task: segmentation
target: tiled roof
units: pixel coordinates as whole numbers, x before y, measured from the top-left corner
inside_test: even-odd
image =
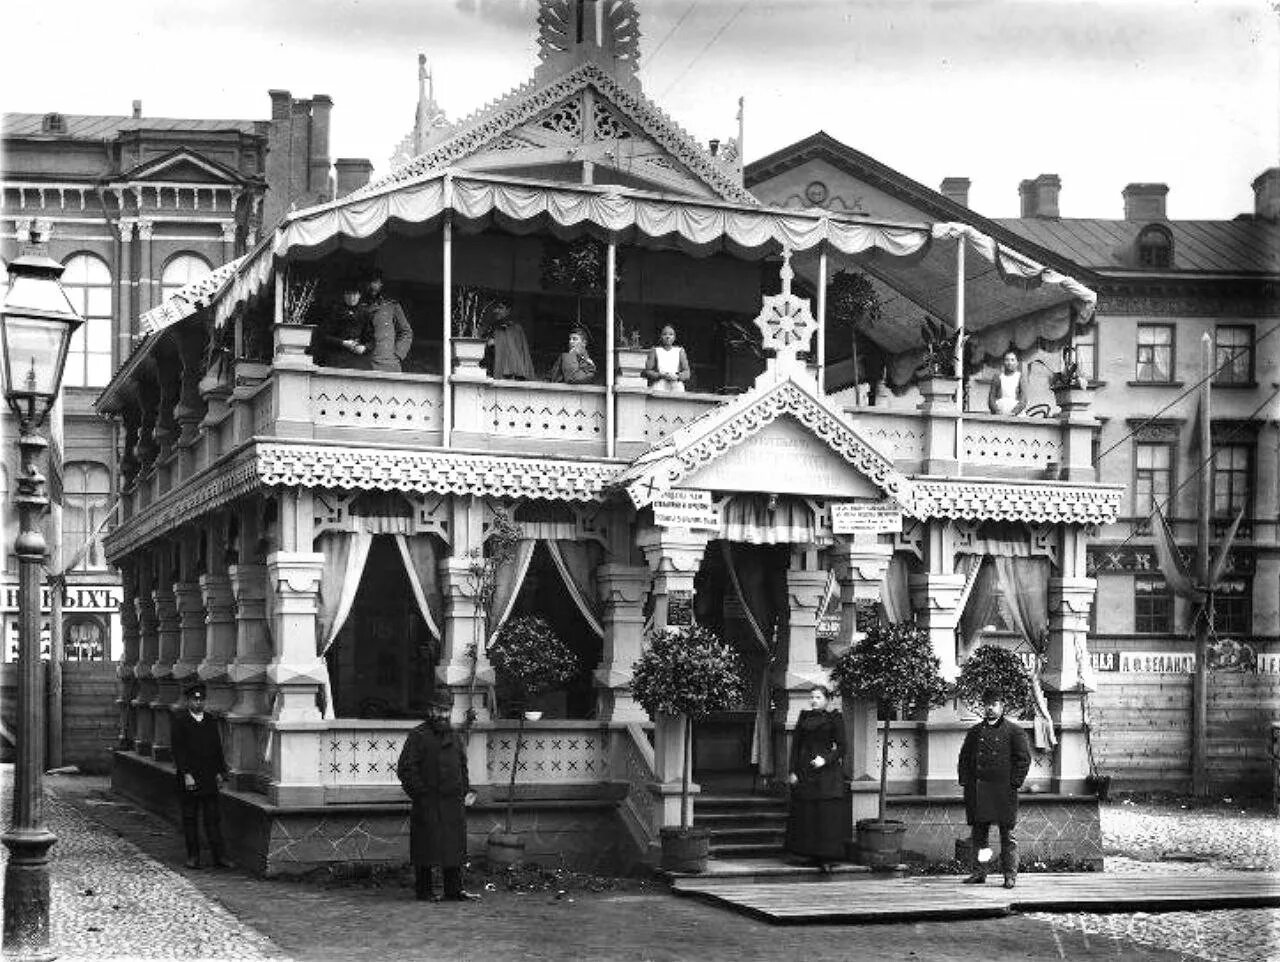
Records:
[[[96,140],[113,138],[124,132],[139,130],[183,132],[216,132],[232,130],[247,134],[265,133],[269,122],[239,119],[225,119],[135,118],[131,116],[63,115],[66,130],[56,133],[45,132],[43,128],[45,114],[23,113],[4,113],[2,117],[3,135],[7,137],[45,136],[81,140]]]
[[[1280,224],[1252,219],[1227,221],[1161,220],[1156,222],[1170,230],[1173,241],[1173,271],[1242,274],[1280,274]],[[1140,231],[1153,222],[1104,219],[1009,218],[997,220],[1002,226],[1085,267],[1101,272],[1138,270],[1133,250]]]

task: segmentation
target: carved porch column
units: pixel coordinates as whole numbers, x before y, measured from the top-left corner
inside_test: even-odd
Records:
[[[1081,525],[1063,525],[1060,543],[1060,576],[1050,578],[1048,597],[1049,613],[1047,663],[1041,680],[1059,738],[1054,754],[1053,790],[1057,792],[1082,792],[1089,769],[1081,706],[1087,680],[1092,679],[1087,642],[1089,615],[1096,589],[1096,580],[1086,576],[1086,542]]]
[[[180,704],[183,689],[198,680],[198,669],[205,656],[206,634],[204,601],[198,579],[200,541],[197,533],[187,529],[177,544],[178,559],[177,572],[180,579],[172,584],[177,613],[179,642],[177,659],[173,666],[172,677],[178,691]]]
[[[271,711],[266,675],[273,655],[266,610],[267,567],[257,559],[255,552],[259,531],[256,504],[249,503],[238,510],[237,563],[228,565],[228,573],[235,602],[236,626],[236,655],[228,674],[234,688],[235,698],[227,717],[230,728],[229,764],[235,787],[247,790],[261,790],[260,770],[263,764],[258,737]]]
[[[187,327],[179,335],[178,352],[181,363],[181,371],[177,405],[174,412],[178,430],[175,446],[178,454],[176,483],[185,480],[198,470],[197,446],[200,436],[199,429],[206,411],[206,404],[200,393],[200,382],[204,349],[204,334],[200,327]]]
[[[655,631],[668,627],[672,598],[678,591],[687,599],[691,611],[693,606],[694,581],[709,539],[709,534],[689,530],[648,527],[639,531],[636,540],[653,575],[653,620]],[[681,824],[681,786],[685,760],[682,717],[660,714],[655,721],[655,773],[657,781],[652,788],[661,811],[661,826],[672,826]],[[690,799],[700,791],[699,786],[690,780]]]
[[[171,758],[170,724],[172,711],[182,709],[182,698],[180,688],[173,676],[174,665],[178,658],[180,639],[178,610],[174,589],[177,566],[174,562],[177,546],[170,542],[159,544],[157,551],[156,581],[153,588],[154,606],[157,622],[158,646],[157,657],[152,670],[152,675],[156,683],[156,695],[152,705],[154,712],[154,722],[152,754],[157,760],[166,761]]]
[[[829,685],[828,673],[817,662],[817,630],[819,610],[828,581],[828,571],[818,567],[816,550],[798,548],[793,550],[790,565],[786,574],[788,606],[787,641],[787,661],[783,670],[782,684],[787,693],[787,707],[784,725],[787,731],[793,730],[802,711],[808,708],[810,693],[814,687]]]
[[[225,425],[231,417],[230,401],[233,389],[230,371],[230,358],[224,355],[219,360],[215,360],[209,371],[203,374],[199,383],[199,392],[205,407],[204,415],[198,427],[201,432],[196,470],[201,470],[213,463],[226,449],[224,438]]]
[[[220,513],[203,521],[206,537],[204,549],[206,570],[198,579],[205,616],[205,655],[197,670],[198,677],[208,686],[208,709],[221,714],[228,711],[234,703],[234,693],[228,672],[236,656],[237,629],[235,611],[235,600],[226,564],[226,517]]]
[[[604,634],[601,664],[594,674],[597,687],[597,718],[617,722],[648,722],[648,714],[633,698],[630,687],[633,675],[633,667],[642,650],[644,622],[643,606],[645,593],[650,581],[650,573],[647,567],[605,563],[597,572],[600,593],[604,601],[602,621]]]
[[[154,731],[154,711],[151,704],[157,697],[156,681],[153,676],[153,667],[159,653],[159,640],[153,589],[155,578],[155,559],[151,548],[138,551],[137,572],[137,591],[134,599],[135,613],[139,635],[139,656],[135,672],[138,683],[132,705],[135,717],[135,751],[141,754],[151,754]]]
[[[486,653],[486,612],[477,609],[478,578],[471,573],[471,566],[483,550],[483,509],[479,500],[471,496],[456,496],[451,499],[450,509],[451,554],[440,561],[438,566],[444,602],[444,616],[442,650],[437,669],[437,682],[452,690],[454,700],[453,719],[455,724],[462,724],[472,710],[476,721],[491,720],[493,707],[488,703],[487,692],[494,681],[494,674]],[[484,758],[470,755],[472,764],[484,764]]]
[[[117,668],[119,691],[117,702],[119,721],[117,748],[125,751],[134,749],[136,736],[135,725],[136,719],[133,704],[137,694],[137,668],[139,660],[139,624],[136,607],[137,587],[136,561],[131,558],[121,564],[122,601],[120,608],[121,636],[123,648],[122,656]]]

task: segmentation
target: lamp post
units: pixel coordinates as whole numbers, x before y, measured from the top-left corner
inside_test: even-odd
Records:
[[[45,729],[44,694],[41,688],[41,568],[46,556],[46,542],[38,527],[39,516],[47,504],[37,460],[48,444],[39,430],[58,394],[71,336],[82,322],[59,282],[64,267],[48,257],[25,255],[9,264],[9,288],[0,312],[5,398],[19,420],[20,465],[16,499],[21,527],[14,547],[19,561],[19,668],[17,705],[19,722],[11,826],[0,838],[10,852],[5,871],[3,946],[6,955],[25,960],[54,959],[49,949],[50,891],[48,853],[57,838],[43,826],[43,776]]]

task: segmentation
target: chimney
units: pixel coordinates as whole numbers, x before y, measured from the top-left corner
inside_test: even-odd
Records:
[[[311,101],[311,119],[308,170],[308,186],[311,191],[320,195],[322,200],[329,200],[330,174],[329,143],[330,137],[330,118],[333,102],[329,95],[314,95]]]
[[[339,158],[333,163],[336,170],[336,198],[342,198],[369,183],[373,168],[371,161],[365,158]]]
[[[971,179],[964,177],[945,177],[941,183],[940,192],[949,200],[963,207],[968,207],[968,197],[971,184]]]
[[[292,97],[288,90],[270,90],[271,112],[265,168],[266,191],[262,216],[263,229],[272,230],[289,207],[292,199],[291,172],[291,141]]]
[[[1274,221],[1280,218],[1280,167],[1273,167],[1266,170],[1251,183],[1255,196],[1255,217]]]
[[[1020,183],[1019,190],[1021,201],[1021,218],[1059,218],[1059,195],[1061,187],[1061,178],[1055,174],[1043,174],[1032,180],[1025,180]]]
[[[1124,199],[1124,218],[1128,221],[1141,221],[1166,220],[1166,199],[1168,192],[1168,185],[1157,183],[1131,183],[1121,192]]]
[[[142,101],[137,99],[132,101],[132,115],[133,119],[142,119]]]

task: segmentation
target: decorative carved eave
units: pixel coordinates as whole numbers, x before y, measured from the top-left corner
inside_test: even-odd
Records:
[[[751,392],[707,413],[639,456],[633,463],[614,478],[611,486],[625,491],[635,508],[644,507],[666,491],[784,415],[794,418],[818,440],[906,509],[912,503],[911,481],[894,466],[893,462],[864,439],[836,409],[819,399],[810,389],[789,376],[770,386]]]
[[[932,517],[971,520],[1003,520],[1033,523],[1103,524],[1114,522],[1125,491],[1124,486],[1062,482],[915,478],[912,482],[912,503],[906,514],[922,520]]]
[[[410,183],[449,167],[565,100],[591,87],[629,121],[635,124],[724,200],[758,207],[760,201],[743,187],[687,131],[638,90],[619,82],[594,62],[589,61],[544,84],[530,81],[457,124],[457,132],[438,146],[350,195],[350,199],[381,193],[388,188]]]

